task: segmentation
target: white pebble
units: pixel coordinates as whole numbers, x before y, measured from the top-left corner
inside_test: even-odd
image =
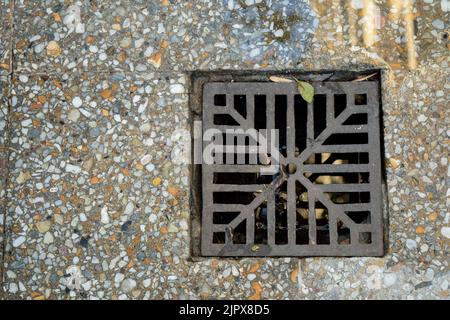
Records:
[[[426,116],[421,114],[421,115],[418,116],[417,120],[420,122],[424,122],[428,119],[427,118]]]
[[[284,35],[284,31],[281,29],[279,29],[273,34],[277,37],[282,37]]]
[[[247,278],[250,282],[251,281],[255,279],[256,277],[256,275],[252,273],[248,275]]]
[[[77,174],[81,172],[81,168],[77,166],[69,164],[66,164],[65,170],[70,173],[72,173]]]
[[[27,291],[26,290],[26,288],[22,282],[19,282],[19,288],[21,292]]]
[[[442,227],[441,230],[442,235],[447,238],[450,239],[450,227]]]
[[[441,0],[441,10],[444,12],[449,12],[450,10],[450,0]]]
[[[114,281],[115,283],[119,283],[123,281],[124,277],[125,276],[121,273],[117,273],[115,276]]]
[[[16,283],[10,283],[9,288],[9,292],[13,294],[17,293],[18,289],[18,287]]]
[[[44,244],[49,244],[53,243],[54,239],[52,234],[49,232],[47,232],[44,236],[44,241],[43,239]]]
[[[148,279],[143,280],[143,286],[146,288],[150,286],[151,282],[151,280],[147,278]]]
[[[397,277],[395,273],[386,273],[384,276],[384,281],[383,279],[384,284],[386,287],[390,287],[390,286],[394,285],[397,279]]]
[[[251,58],[253,58],[259,55],[260,51],[260,50],[256,48],[251,50],[249,55],[250,55]]]
[[[80,116],[80,112],[76,109],[71,109],[73,110],[70,110],[68,115],[68,119],[74,122],[78,121],[78,120]]]
[[[91,288],[91,281],[88,281],[86,282],[81,285],[85,291],[89,291]]]
[[[143,166],[144,164],[144,166],[148,164],[151,160],[151,156],[149,155],[144,155],[141,159],[140,161]]]
[[[135,281],[131,279],[126,279],[122,282],[121,287],[121,288],[124,292],[128,292],[132,290],[136,287],[136,281]]]
[[[231,272],[231,268],[226,268],[228,269],[225,269],[223,273],[223,277],[225,278],[229,276],[230,276]]]
[[[140,126],[140,131],[144,132],[145,133],[149,132],[151,128],[150,124],[148,123],[144,123],[144,124]]]
[[[136,48],[140,48],[144,42],[144,39],[142,38],[138,39],[135,41],[135,46]]]
[[[117,122],[121,122],[121,118],[119,114],[115,114],[114,116],[114,120]]]
[[[40,43],[38,44],[34,47],[34,50],[36,54],[37,54],[41,53],[44,49],[45,47],[45,43]]]
[[[184,93],[184,86],[180,84],[174,84],[170,86],[170,92],[173,94],[179,94]]]
[[[107,211],[107,207],[103,207],[101,210],[101,222],[105,224],[108,224],[110,221],[109,216]]]
[[[72,103],[74,107],[79,108],[82,104],[82,100],[78,97],[77,96],[72,99]]]
[[[183,230],[188,230],[188,224],[186,220],[181,220],[179,223],[180,228]]]
[[[126,206],[124,212],[125,215],[128,215],[132,213],[134,208],[134,207],[133,203],[129,202]]]
[[[150,57],[151,56],[153,52],[153,48],[152,47],[148,47],[144,52],[144,56],[146,57]]]
[[[24,75],[20,75],[19,78],[19,80],[23,83],[24,83],[28,82],[28,78],[29,80],[28,76]]]
[[[351,0],[351,5],[353,8],[354,9],[363,9],[364,5],[363,0]]]
[[[406,247],[411,250],[415,249],[417,248],[417,244],[415,240],[409,239],[407,239],[406,242]]]
[[[17,237],[13,242],[13,246],[15,247],[18,247],[25,242],[26,239],[25,236],[21,236]]]
[[[149,220],[151,223],[155,223],[157,219],[157,216],[156,215],[152,213],[151,215],[150,213]]]
[[[433,21],[432,24],[436,29],[440,29],[440,30],[444,29],[445,26],[443,21],[439,19],[437,19]]]

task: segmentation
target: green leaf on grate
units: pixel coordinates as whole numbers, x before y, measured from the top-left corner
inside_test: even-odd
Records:
[[[302,81],[296,80],[297,82],[299,92],[301,96],[306,102],[310,103],[313,101],[314,93],[314,88],[310,83]]]

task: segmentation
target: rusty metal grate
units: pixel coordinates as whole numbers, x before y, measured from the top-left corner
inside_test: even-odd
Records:
[[[211,140],[203,141],[203,152],[212,144],[212,163],[202,163],[201,168],[201,256],[379,256],[383,254],[381,150],[380,145],[380,115],[379,80],[355,82],[339,81],[332,82],[312,81],[315,91],[314,101],[309,104],[300,97],[295,83],[249,82],[205,82],[202,87],[202,133],[213,132]],[[262,152],[256,148],[261,142],[246,133],[248,129],[261,130],[269,145],[273,141],[279,154],[278,162],[270,151]],[[273,171],[261,172],[262,168],[267,168],[275,164],[279,164]],[[242,129],[238,133],[229,129]],[[274,137],[269,133],[276,129]]]

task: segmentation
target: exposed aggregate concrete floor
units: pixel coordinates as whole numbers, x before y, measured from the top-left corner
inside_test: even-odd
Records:
[[[450,2],[446,0],[401,1],[389,0],[310,0],[280,1],[246,1],[107,0],[85,1],[61,0],[0,0],[0,239],[2,299],[209,299],[213,298],[254,299],[448,299],[449,274],[450,204],[448,151],[450,134],[449,123],[449,30]],[[202,259],[194,262],[189,256],[189,166],[175,164],[172,158],[180,130],[189,130],[188,77],[185,71],[222,69],[279,70],[290,68],[302,70],[382,68],[382,77],[386,171],[389,217],[389,250],[383,258],[352,258]],[[284,7],[287,17],[271,14],[270,9],[279,10]]]

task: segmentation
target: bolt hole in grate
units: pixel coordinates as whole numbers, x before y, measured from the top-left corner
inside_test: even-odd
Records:
[[[206,76],[193,87],[198,96],[198,113],[203,133],[213,128],[215,133],[211,141],[203,141],[203,151],[210,145],[225,147],[212,150],[213,163],[204,163],[194,173],[200,176],[196,199],[202,199],[197,206],[200,210],[200,256],[379,256],[383,254],[381,149],[380,122],[381,114],[379,73],[364,81],[352,81],[362,75],[356,73],[346,77],[322,80],[319,74],[310,75],[308,79],[315,89],[314,102],[308,103],[300,96],[295,83],[276,83],[268,81],[269,75],[240,75],[237,80],[228,76]],[[266,168],[276,163],[271,151],[262,152],[254,147],[260,143],[245,132],[249,129],[262,130],[270,145],[272,139],[279,156],[274,172],[261,172],[261,168]],[[274,138],[268,133],[276,128]],[[242,129],[231,133],[230,129]]]

